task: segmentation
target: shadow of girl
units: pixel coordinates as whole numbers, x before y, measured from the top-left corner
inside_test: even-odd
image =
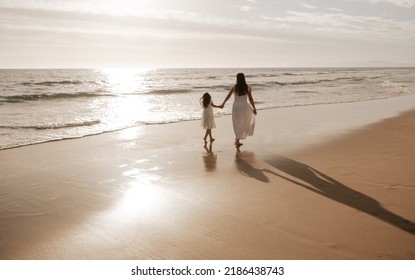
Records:
[[[415,235],[415,224],[412,222],[382,207],[378,201],[343,184],[323,173],[307,165],[286,157],[279,156],[265,162],[296,179],[290,178],[267,169],[263,170],[263,172],[275,175],[318,194],[326,197],[343,204],[370,215],[411,234]]]

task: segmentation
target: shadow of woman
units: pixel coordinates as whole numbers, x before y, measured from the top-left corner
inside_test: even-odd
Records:
[[[279,156],[271,160],[266,160],[267,163],[279,170],[297,179],[292,179],[269,170],[262,170],[265,172],[273,174],[297,185],[305,188],[311,191],[358,210],[370,215],[411,234],[415,235],[415,224],[412,222],[382,207],[378,201],[343,184],[312,167],[289,158],[281,156]]]
[[[241,150],[237,149],[235,157],[235,163],[237,168],[242,175],[256,179],[262,182],[269,183],[269,178],[264,174],[264,170],[255,168],[250,164],[248,163],[253,160],[254,160],[255,156],[255,154],[251,152],[243,151],[239,151]]]

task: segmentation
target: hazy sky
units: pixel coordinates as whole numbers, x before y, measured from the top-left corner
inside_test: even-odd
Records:
[[[0,0],[0,68],[101,67],[270,67],[396,65],[415,66],[415,0],[265,0],[71,0]]]

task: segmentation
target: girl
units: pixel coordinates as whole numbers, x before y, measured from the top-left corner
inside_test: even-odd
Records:
[[[201,121],[201,125],[206,131],[205,135],[203,139],[206,145],[207,141],[207,136],[211,137],[210,138],[210,142],[212,142],[215,140],[212,136],[212,134],[211,130],[216,127],[215,124],[213,108],[214,107],[218,108],[219,106],[214,105],[208,92],[207,92],[201,97],[200,102],[203,108],[202,116]]]

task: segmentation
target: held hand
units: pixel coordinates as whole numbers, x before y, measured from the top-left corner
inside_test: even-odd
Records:
[[[224,104],[222,104],[218,106],[219,108],[223,109],[224,108]]]
[[[253,109],[253,112],[256,116],[257,114],[257,113],[256,109]]]

